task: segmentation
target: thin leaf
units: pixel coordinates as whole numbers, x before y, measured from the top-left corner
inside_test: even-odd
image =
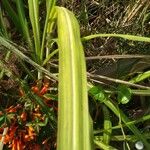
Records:
[[[148,37],[144,37],[131,35],[123,34],[96,34],[88,36],[82,38],[82,41],[86,41],[90,40],[94,38],[103,37],[115,37],[122,38],[135,41],[148,42],[150,42],[150,38]]]
[[[147,71],[138,75],[129,81],[132,83],[137,83],[142,81],[150,77],[150,71]]]
[[[112,124],[110,118],[110,114],[108,108],[104,105],[103,104],[103,108],[104,120],[104,130],[105,130],[103,134],[103,140],[104,144],[109,145],[112,131],[111,127],[112,129]]]
[[[0,127],[2,127],[2,126],[5,122],[5,116],[3,114],[0,118]]]
[[[124,136],[122,135],[113,135],[112,137],[111,135],[111,139],[114,143],[114,141],[117,142],[121,141],[122,143],[124,140]],[[138,140],[136,136],[134,135],[126,135],[126,141],[135,142]],[[143,133],[144,137],[149,140],[150,138],[150,133]],[[95,140],[96,139],[102,140],[103,138],[103,136],[95,136]]]
[[[8,35],[6,23],[4,19],[2,13],[3,15],[2,10],[0,5],[0,34],[3,35],[3,36],[8,38],[9,36]]]
[[[40,71],[44,73],[50,77],[56,80],[57,80],[57,77],[49,72],[49,71],[39,65],[35,62],[25,55],[14,46],[10,43],[4,38],[0,36],[0,45],[2,45],[8,49],[9,50],[16,54],[18,57],[27,62],[33,66]]]
[[[40,59],[43,60],[44,51],[43,53],[44,50],[45,42],[47,34],[48,30],[47,32],[48,28],[48,25],[52,27],[53,25],[53,20],[55,17],[55,13],[54,8],[56,1],[57,0],[47,0],[46,3],[47,12],[46,15],[46,20],[45,21],[43,34],[41,46],[41,50]],[[49,33],[53,32],[51,31],[53,30],[49,30]]]
[[[24,9],[24,5],[22,1],[23,0],[16,0],[17,9],[18,13],[19,22],[21,26],[21,30],[23,34],[23,36],[24,36],[26,40],[28,45],[29,45],[30,49],[33,50],[32,44],[29,33],[28,25],[25,15]]]
[[[37,61],[40,65],[41,62],[40,57],[41,52],[40,51],[40,31],[39,16],[39,0],[28,0],[29,9],[29,13],[30,19],[32,25],[34,41],[35,49]]]
[[[94,141],[95,145],[99,148],[105,150],[117,150],[117,149],[111,146],[105,144],[101,141],[97,139],[99,137],[96,137]]]
[[[56,54],[57,54],[59,50],[57,49],[55,50],[47,56],[42,65],[42,66],[46,65],[46,64],[51,58],[52,57]]]
[[[132,94],[137,95],[146,96],[150,96],[150,90],[131,90]]]
[[[2,7],[3,5],[5,9],[7,14],[8,14],[10,18],[13,22],[19,31],[21,31],[21,25],[19,21],[18,17],[16,13],[12,7],[10,2],[7,0],[2,0]]]

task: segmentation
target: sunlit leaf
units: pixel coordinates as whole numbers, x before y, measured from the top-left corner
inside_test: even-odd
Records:
[[[132,83],[137,83],[142,81],[150,77],[150,71],[147,71],[138,75],[129,81]]]
[[[117,98],[119,103],[125,104],[129,102],[131,99],[131,94],[132,96],[131,89],[123,85],[120,85],[118,88],[118,98]]]
[[[90,35],[82,38],[83,41],[91,40],[92,39],[102,37],[114,37],[123,38],[129,40],[137,41],[146,42],[150,42],[150,38],[148,37],[144,37],[131,35],[123,34],[93,34],[95,35]]]
[[[59,62],[59,97],[58,103],[59,101],[58,114],[58,131],[57,150],[93,150],[92,130],[88,108],[87,82],[86,75],[85,57],[84,56],[83,49],[80,37],[79,25],[75,17],[71,12],[66,9],[61,7],[57,7],[58,20],[57,21],[58,28]]]
[[[106,94],[105,96],[104,91],[101,87],[97,86],[92,87],[89,91],[90,94],[92,94],[94,99],[99,101],[102,102],[106,99]]]

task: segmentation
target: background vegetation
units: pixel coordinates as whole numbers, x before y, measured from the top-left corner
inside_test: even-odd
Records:
[[[149,149],[150,145],[150,122],[149,107],[150,83],[149,79],[150,75],[150,37],[150,2],[146,0],[114,1],[116,0],[66,0],[58,1],[30,0],[26,1],[22,0],[2,0],[0,3],[0,135],[1,140],[0,149],[4,149],[20,150],[24,149],[47,150],[53,149],[64,150],[69,150],[106,149],[130,150],[135,149]]]

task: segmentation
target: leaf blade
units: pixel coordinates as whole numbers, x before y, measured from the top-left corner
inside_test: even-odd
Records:
[[[90,127],[90,120],[88,112],[88,107],[87,88],[86,73],[85,60],[83,52],[83,48],[81,42],[79,30],[79,26],[77,20],[71,12],[64,8],[57,7],[58,15],[58,31],[59,53],[59,106],[58,111],[59,109],[58,126],[58,145],[57,150],[65,150],[92,150]]]

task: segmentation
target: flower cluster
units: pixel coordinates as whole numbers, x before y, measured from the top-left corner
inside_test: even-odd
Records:
[[[50,150],[51,144],[55,145],[56,141],[56,136],[52,135],[42,135],[43,132],[44,134],[44,129],[49,128],[51,128],[49,126],[48,117],[41,110],[41,109],[40,105],[36,104],[32,101],[27,100],[29,99],[24,98],[25,94],[23,90],[21,88],[19,92],[20,94],[20,98],[25,100],[22,103],[22,101],[18,104],[9,106],[9,107],[0,111],[0,125],[1,123],[0,132],[0,139],[6,147],[12,150],[22,150],[26,149],[31,150],[29,149],[39,150],[44,147],[45,150]],[[55,105],[53,104],[53,100],[50,99],[52,98],[45,98],[45,96],[44,95],[48,93],[48,90],[49,84],[47,83],[40,88],[37,87],[39,86],[33,86],[31,87],[31,91],[38,95],[44,102],[44,103],[50,107],[53,107],[56,112],[57,109],[57,104]],[[4,136],[4,131],[6,128],[8,129]]]

